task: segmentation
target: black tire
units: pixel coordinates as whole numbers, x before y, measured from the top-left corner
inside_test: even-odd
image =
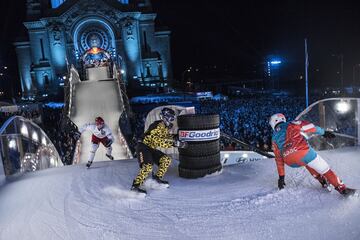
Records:
[[[185,156],[199,157],[203,156],[207,156],[216,154],[220,152],[220,145],[219,140],[214,140],[216,141],[196,142],[188,142],[188,147],[186,148],[179,148],[179,154]]]
[[[210,168],[204,169],[195,170],[184,168],[180,166],[178,168],[179,172],[179,176],[183,178],[193,179],[203,177],[209,174],[211,174],[219,171],[222,169],[222,165],[221,164]]]
[[[219,153],[212,155],[208,156],[196,157],[187,156],[179,155],[179,161],[181,166],[188,169],[204,169],[213,167],[218,165],[221,164],[220,153]]]
[[[177,123],[180,130],[205,130],[218,128],[220,123],[220,119],[218,114],[209,114],[203,115],[193,114],[189,114],[187,115],[181,115],[177,117]]]

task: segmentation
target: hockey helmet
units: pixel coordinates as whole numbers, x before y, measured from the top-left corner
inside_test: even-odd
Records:
[[[95,119],[95,123],[98,128],[98,129],[102,129],[103,128],[105,123],[102,117],[98,116],[100,117],[96,117]]]
[[[176,116],[175,111],[169,108],[163,108],[160,113],[160,117],[162,121],[163,120],[167,126],[172,126],[172,122],[174,121]]]
[[[280,113],[279,113],[272,115],[270,118],[269,123],[273,130],[275,130],[276,127],[279,123],[286,122],[286,118],[285,118],[284,114]]]

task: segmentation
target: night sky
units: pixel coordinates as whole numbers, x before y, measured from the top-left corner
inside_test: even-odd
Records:
[[[355,1],[338,1],[334,2],[326,1],[245,1],[217,1],[190,1],[175,1],[159,0],[153,2],[154,8],[158,12],[161,22],[169,26],[172,31],[173,63],[178,74],[186,65],[226,65],[231,67],[232,71],[242,77],[255,77],[252,73],[255,67],[262,64],[268,54],[279,55],[283,62],[283,75],[290,80],[295,80],[304,74],[304,37],[308,39],[310,63],[310,79],[319,86],[339,84],[340,74],[340,55],[343,54],[344,68],[344,85],[353,84],[353,70],[355,74],[355,81],[360,85],[360,68],[353,65],[360,63],[360,5]]]
[[[298,80],[304,71],[304,38],[308,38],[310,63],[310,79],[312,84],[316,86],[339,85],[340,73],[340,55],[343,54],[345,85],[360,84],[360,52],[360,4],[355,1],[338,1],[334,2],[326,1],[228,1],[198,0],[194,1],[172,0],[153,0],[153,10],[158,13],[157,26],[167,26],[172,32],[172,58],[175,77],[180,79],[182,71],[191,66],[203,69],[210,66],[216,66],[220,70],[227,69],[227,74],[243,79],[255,78],[261,75],[258,70],[265,61],[266,56],[270,54],[279,56],[283,62],[281,72],[283,78],[301,85],[303,80]],[[0,51],[0,65],[10,65],[7,75],[11,78],[17,78],[16,59],[12,43],[22,30],[22,24],[25,14],[25,0],[17,0],[7,1],[1,0],[1,6],[2,12],[0,22],[0,38],[2,45]],[[4,83],[4,77],[1,85],[9,86],[8,81]]]

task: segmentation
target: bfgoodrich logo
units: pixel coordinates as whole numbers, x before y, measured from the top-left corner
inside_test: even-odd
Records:
[[[209,141],[219,139],[220,135],[220,129],[218,128],[214,129],[208,130],[198,130],[200,131],[194,130],[179,130],[179,140],[186,141]]]

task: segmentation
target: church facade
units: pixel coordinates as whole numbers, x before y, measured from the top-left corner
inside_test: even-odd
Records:
[[[152,12],[150,0],[27,0],[27,19],[24,23],[28,35],[26,40],[15,42],[23,95],[24,98],[48,94],[57,94],[67,76],[69,67],[73,64],[81,74],[84,70],[86,60],[88,65],[99,61],[94,58],[89,58],[89,53],[96,53],[101,52],[102,55],[95,55],[106,57],[112,64],[116,64],[121,70],[124,79],[129,88],[153,88],[166,87],[172,79],[172,71],[170,51],[170,31],[156,29],[155,24],[156,14]]]

